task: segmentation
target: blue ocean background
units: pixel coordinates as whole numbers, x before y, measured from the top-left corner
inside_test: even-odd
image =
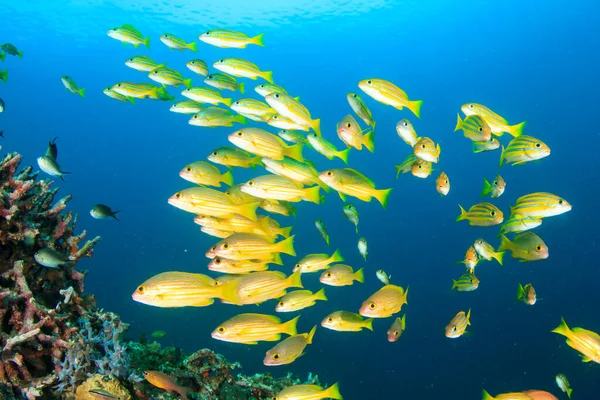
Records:
[[[11,42],[24,52],[23,60],[8,56],[0,68],[9,70],[9,81],[0,88],[7,109],[0,116],[1,150],[22,152],[26,164],[34,165],[51,139],[58,136],[59,162],[70,173],[60,185],[59,197],[72,193],[71,209],[78,213],[78,228],[102,237],[92,258],[78,265],[89,270],[85,291],[95,294],[99,306],[117,313],[130,324],[130,338],[159,329],[168,332],[161,344],[178,346],[188,353],[206,346],[242,364],[245,372],[307,375],[310,371],[329,384],[339,381],[345,399],[479,399],[483,388],[492,394],[533,389],[547,390],[564,399],[553,380],[560,371],[568,376],[577,399],[593,400],[600,397],[600,365],[583,362],[562,336],[551,333],[563,316],[569,324],[600,332],[598,173],[600,134],[597,122],[600,8],[596,2],[536,1],[286,1],[152,2],[59,0],[4,2],[0,42]],[[340,309],[357,312],[362,302],[381,286],[374,273],[381,268],[391,274],[393,283],[409,288],[406,332],[397,343],[387,343],[386,332],[393,319],[375,320],[374,332],[344,333],[320,329],[305,354],[290,366],[272,368],[261,363],[272,343],[247,346],[214,341],[209,334],[219,323],[240,312],[274,313],[275,301],[242,308],[219,304],[203,308],[159,309],[134,302],[130,296],[138,285],[155,274],[170,270],[207,273],[205,251],[219,240],[201,233],[192,216],[167,204],[168,196],[191,185],[177,175],[188,162],[205,159],[212,150],[226,144],[231,128],[206,129],[188,125],[189,116],[169,112],[170,103],[145,100],[133,105],[108,98],[101,90],[120,81],[151,82],[145,74],[124,66],[125,59],[144,53],[202,84],[202,79],[185,68],[185,61],[198,57],[211,63],[222,57],[243,57],[274,73],[274,81],[299,97],[315,117],[321,118],[323,135],[342,148],[335,131],[336,122],[351,111],[345,93],[358,92],[367,102],[377,122],[376,152],[350,150],[349,164],[373,179],[379,188],[394,187],[388,208],[351,199],[360,211],[360,234],[370,243],[367,263],[359,256],[354,226],[342,216],[342,202],[333,191],[322,205],[299,203],[297,217],[277,217],[283,226],[294,226],[298,258],[310,253],[330,253],[339,248],[349,265],[366,270],[365,284],[325,288],[329,300],[302,311],[298,330],[306,332],[331,312]],[[479,202],[484,177],[492,179],[499,172],[507,182],[506,194],[493,202],[508,216],[510,207],[520,195],[544,190],[566,198],[573,206],[572,212],[546,220],[536,231],[550,247],[548,260],[521,264],[507,256],[504,268],[493,262],[481,262],[476,271],[481,283],[477,292],[457,293],[449,288],[464,268],[456,263],[479,236],[498,246],[497,228],[478,228],[455,222],[459,209]],[[470,102],[485,104],[514,124],[527,120],[526,133],[539,138],[552,148],[551,156],[539,162],[498,169],[499,151],[473,155],[469,141],[453,129],[461,105]],[[441,160],[434,175],[425,181],[406,174],[395,180],[395,168],[412,150],[395,134],[395,123],[408,117],[420,136],[429,136],[442,146]],[[252,35],[264,32],[266,48],[220,49],[198,42],[198,53],[171,51],[159,41],[160,34],[171,33],[191,42],[210,27],[240,30]],[[424,99],[421,117],[374,102],[357,87],[358,81],[372,77],[388,79],[404,89],[411,99]],[[108,29],[129,23],[151,38],[151,49],[124,46],[105,35]],[[458,311],[472,309],[470,335],[452,341],[444,336],[444,327]],[[88,209],[101,202],[121,211],[120,222],[93,220]],[[516,301],[517,284],[533,283],[541,300],[532,308]],[[340,160],[329,161],[307,147],[303,153],[321,170],[345,167]],[[451,178],[451,192],[444,199],[435,191],[435,178],[442,169]],[[86,92],[85,99],[65,91],[59,77],[69,74]],[[315,219],[323,219],[332,238],[328,247],[314,228]],[[264,174],[264,170],[234,170],[236,183]],[[247,94],[224,92],[234,98],[259,96],[251,89],[261,81],[246,80]],[[315,291],[321,286],[317,274],[303,276],[305,287]],[[282,270],[289,273],[297,258],[285,256]],[[168,88],[181,101],[179,89]]]

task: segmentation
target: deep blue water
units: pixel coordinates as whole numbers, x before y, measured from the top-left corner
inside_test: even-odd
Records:
[[[201,4],[103,2],[93,5],[69,1],[4,3],[0,42],[10,41],[25,52],[22,60],[9,56],[0,69],[9,69],[9,81],[0,87],[7,109],[0,117],[3,151],[19,151],[28,165],[45,152],[47,141],[58,136],[59,162],[69,172],[59,194],[74,194],[70,207],[79,213],[78,228],[103,237],[92,259],[79,264],[90,271],[85,290],[95,294],[100,306],[118,313],[131,324],[130,337],[160,329],[169,332],[161,343],[182,347],[187,353],[206,346],[242,363],[247,372],[317,374],[329,384],[339,380],[344,398],[479,399],[482,387],[492,394],[533,389],[548,390],[565,399],[554,384],[554,375],[565,372],[579,400],[600,397],[600,365],[583,363],[561,336],[550,333],[564,315],[568,324],[600,332],[600,264],[598,260],[598,160],[600,137],[597,123],[600,8],[592,2],[530,1],[424,1],[329,2],[289,1],[284,5],[266,0],[246,4],[231,0]],[[326,289],[329,300],[303,311],[298,328],[305,332],[337,308],[357,311],[363,300],[380,286],[374,274],[378,268],[391,273],[393,282],[410,288],[406,331],[398,343],[388,344],[385,333],[392,319],[374,321],[375,332],[343,333],[319,329],[306,354],[289,367],[267,368],[261,362],[270,343],[248,347],[211,340],[210,333],[221,321],[240,312],[273,312],[274,301],[241,309],[219,304],[205,308],[159,309],[132,302],[131,295],[137,285],[153,275],[168,270],[206,272],[205,250],[218,240],[202,234],[190,215],[167,204],[168,196],[191,185],[177,176],[188,162],[204,159],[214,148],[228,144],[226,137],[234,128],[205,129],[188,125],[188,116],[171,113],[167,102],[138,101],[135,106],[107,98],[101,90],[120,81],[151,82],[144,74],[124,66],[125,59],[143,53],[178,70],[199,86],[202,80],[185,68],[185,62],[195,57],[211,62],[225,56],[243,57],[274,73],[275,81],[300,99],[322,123],[323,134],[341,148],[335,132],[336,121],[351,112],[344,95],[353,90],[365,98],[377,122],[376,153],[350,151],[350,165],[373,179],[379,188],[395,187],[386,211],[379,204],[351,200],[360,210],[360,232],[370,243],[366,264],[357,252],[354,228],[342,215],[340,199],[332,192],[323,205],[298,204],[298,218],[277,218],[283,226],[293,225],[298,256],[340,249],[348,264],[366,270],[366,284]],[[453,131],[460,106],[468,101],[486,104],[514,124],[527,119],[526,132],[545,141],[552,149],[551,156],[539,162],[499,170],[507,182],[506,194],[494,202],[507,214],[518,196],[544,190],[566,198],[573,206],[572,212],[548,219],[536,231],[550,247],[549,260],[521,264],[507,257],[504,268],[488,261],[477,268],[481,288],[469,294],[450,291],[452,280],[463,272],[455,263],[478,236],[497,246],[497,228],[478,228],[454,222],[460,204],[466,207],[478,202],[484,176],[492,179],[498,172],[499,151],[473,155],[469,141]],[[406,174],[395,181],[395,166],[411,151],[394,132],[400,118],[410,118],[418,133],[440,143],[443,151],[437,168],[448,173],[453,188],[445,199],[435,192],[434,176],[422,181]],[[265,33],[266,48],[220,49],[199,42],[198,53],[171,51],[158,40],[160,35],[169,32],[190,41],[209,28],[241,29],[249,34]],[[411,98],[424,100],[421,118],[375,102],[357,88],[358,81],[371,77],[389,79],[405,90]],[[107,30],[128,22],[152,37],[151,50],[123,45],[105,35]],[[444,337],[443,328],[458,311],[472,308],[472,334],[454,341]],[[533,283],[541,300],[532,308],[514,300],[518,283]],[[122,211],[119,222],[93,220],[87,211],[98,202]],[[87,90],[85,99],[65,91],[59,77],[67,74]],[[305,155],[321,169],[344,166],[306,148]],[[327,247],[313,226],[316,219],[324,219],[332,239]],[[264,172],[235,169],[236,183]],[[320,286],[317,274],[302,277],[306,287],[315,290]],[[285,255],[283,271],[289,272],[296,259]],[[168,89],[181,101],[180,90]],[[249,89],[260,82],[245,81]]]

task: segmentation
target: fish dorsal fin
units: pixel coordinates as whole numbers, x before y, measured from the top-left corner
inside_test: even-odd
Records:
[[[373,187],[375,187],[375,185],[373,181],[369,178],[360,172],[356,170],[351,168],[347,168],[347,170],[351,172],[354,175],[366,181]]]
[[[135,27],[130,24],[125,24],[121,27],[124,28],[133,32],[139,35],[139,36],[143,36],[141,34]]]

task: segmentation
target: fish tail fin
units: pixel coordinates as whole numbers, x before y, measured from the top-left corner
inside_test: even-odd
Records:
[[[318,300],[327,301],[328,299],[325,294],[325,288],[321,288],[314,296],[314,300]]]
[[[365,269],[361,268],[359,270],[355,272],[354,276],[355,280],[356,280],[361,283],[364,283],[364,270]]]
[[[375,133],[374,129],[369,132],[363,136],[363,143],[367,149],[368,150],[372,153],[374,152],[375,148],[375,143],[374,141],[375,137]]]
[[[363,328],[364,327],[372,331],[373,331],[373,318],[371,318],[364,320]]]
[[[467,326],[471,325],[470,320],[471,313],[471,309],[469,309],[466,316],[466,320]]]
[[[282,254],[283,253],[293,256],[297,256],[293,246],[294,240],[294,235],[293,235],[278,243],[279,250]]]
[[[525,121],[518,124],[511,126],[509,126],[509,133],[514,137],[518,137],[522,135],[524,128],[526,124],[526,121]]]
[[[457,113],[457,123],[455,127],[454,132],[455,132],[461,129],[463,124],[463,120],[461,118],[459,113]]]
[[[484,187],[481,193],[480,197],[484,197],[492,191],[492,187],[488,180],[485,177],[484,180]]]
[[[195,52],[197,52],[197,48],[196,43],[195,41],[187,45],[187,48]]]
[[[182,400],[189,400],[188,393],[189,395],[190,390],[191,389],[179,386],[176,391],[180,396]]]
[[[503,251],[510,250],[512,242],[503,234],[500,234],[501,243],[500,244],[498,248],[498,251]]]
[[[458,285],[457,286],[457,281],[453,279],[453,284],[451,290],[454,290]]]
[[[133,104],[133,105],[137,104],[135,102],[135,100],[133,97],[129,97],[128,95],[127,100]]]
[[[482,396],[482,400],[495,400],[495,398],[490,395],[487,391],[483,390]]]
[[[113,218],[118,221],[120,221],[118,217],[115,215],[117,214],[121,212],[122,211],[114,211],[111,216]]]
[[[251,43],[255,44],[262,47],[265,47],[263,39],[264,33],[262,33],[252,38],[251,39]]]
[[[395,166],[396,170],[396,179],[398,179],[402,169],[400,165],[397,165]]]
[[[384,209],[387,207],[388,200],[393,188],[391,188],[387,189],[377,190],[375,196],[379,202],[380,202]]]
[[[572,388],[567,388],[567,394],[569,398],[570,400],[571,398],[571,397],[573,390]]]
[[[345,260],[341,254],[339,249],[336,249],[336,250],[333,254],[330,259],[331,263],[342,262]]]
[[[502,267],[503,265],[503,259],[505,252],[506,251],[504,251],[493,252],[492,256]]]
[[[325,237],[326,244],[329,245],[330,245],[330,237],[331,236],[327,235]]]
[[[77,90],[77,92],[81,97],[85,97],[85,88],[81,88]]]
[[[317,325],[315,325],[308,334],[307,337],[307,344],[312,344],[312,341],[314,337],[314,335],[317,329]]]
[[[241,124],[247,124],[247,118],[241,115],[237,115],[232,119],[237,122]]]
[[[223,182],[229,186],[233,186],[234,185],[234,181],[233,176],[231,171],[228,171],[223,174],[222,173],[221,179]]]
[[[232,99],[230,98],[223,98],[223,104],[228,105],[226,106],[230,107],[232,103]]]
[[[245,93],[245,84],[244,82],[240,82],[237,86],[238,90],[243,94]]]
[[[407,299],[409,290],[409,286],[407,286],[406,291],[405,289],[404,296],[403,294],[405,304],[408,304]],[[390,276],[391,278],[391,275]]]
[[[22,51],[18,51],[18,56],[21,60],[23,56],[23,51],[21,50]]]
[[[414,101],[408,101],[408,103],[407,108],[413,112],[419,119],[420,117],[420,111],[423,101],[421,100],[418,100]]]
[[[262,73],[262,77],[267,81],[272,84],[274,83],[273,78],[273,72],[271,71],[265,71],[263,72]]]
[[[517,296],[517,300],[521,300],[522,299],[525,297],[525,291],[523,286],[519,283],[518,286]]]
[[[282,333],[285,333],[291,336],[297,335],[297,324],[299,317],[300,319],[300,314],[293,319],[284,323],[282,327]]]
[[[320,123],[320,119],[315,119],[310,121],[310,125],[311,127],[317,135],[317,136],[321,136]]]
[[[287,278],[288,282],[288,287],[303,288],[303,285],[301,279],[302,271],[301,269],[297,269],[296,271]]]
[[[257,221],[256,209],[257,209],[260,204],[260,202],[255,202],[251,203],[243,204],[238,205],[238,213],[243,216],[248,218],[253,221]]]
[[[305,189],[304,191],[305,195],[305,199],[312,202],[316,204],[319,204],[321,199],[320,192],[320,185],[319,187],[318,185],[313,187]]]
[[[303,162],[304,160],[302,153],[303,148],[303,144],[302,143],[298,143],[287,147],[285,150],[286,155],[298,161]]]
[[[283,260],[282,262],[281,255],[278,253],[276,253],[273,258],[272,263],[278,265],[283,265]]]
[[[456,222],[457,222],[468,219],[467,218],[467,212],[459,203],[460,212],[461,212],[459,216],[456,218]]]
[[[191,78],[189,79],[183,79],[183,82],[186,87],[186,88],[190,88],[192,85],[192,80]]]
[[[406,328],[406,314],[404,314],[401,319],[401,326],[402,330],[405,330]]]
[[[143,42],[145,46],[149,49],[150,49],[150,36],[149,36],[145,38]]]
[[[290,235],[293,228],[293,226],[289,226],[291,227],[281,228],[280,233],[282,237],[288,238]]]
[[[334,153],[334,155],[342,160],[346,164],[348,164],[348,154],[350,149],[349,148],[342,151],[337,151],[339,152]]]
[[[339,390],[339,388],[338,383],[335,383],[327,389],[325,391],[324,396],[326,396],[322,398],[328,398],[342,400],[343,398]]]
[[[504,157],[505,149],[504,145],[502,145],[502,149],[499,163],[499,167],[503,167],[502,166],[504,162]]]
[[[559,326],[551,331],[551,332],[559,334],[564,336],[568,336],[571,332],[570,328],[567,325],[564,319],[564,318],[561,317],[561,322]]]

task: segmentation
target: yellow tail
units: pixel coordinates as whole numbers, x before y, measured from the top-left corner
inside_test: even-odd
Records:
[[[288,287],[300,288],[304,288],[301,280],[301,273],[302,275],[301,269],[298,269],[298,270],[288,277],[287,280]]]
[[[346,164],[348,164],[348,154],[350,149],[349,148],[342,151],[337,151],[339,152],[334,153],[334,157],[335,156],[341,159]]]
[[[296,335],[297,335],[297,323],[300,316],[299,314],[298,316],[291,320],[283,324],[282,325],[282,333],[285,333],[291,336]]]
[[[512,243],[504,234],[500,234],[501,243],[500,244],[498,248],[498,251],[502,251],[511,250],[511,247]]]
[[[373,321],[373,319],[371,318],[364,320],[363,327],[372,331],[373,331],[373,325],[372,327]]]
[[[246,83],[242,82],[240,83],[239,83],[237,87],[238,87],[238,88],[242,95],[243,93],[244,95],[245,89],[245,84]]]
[[[196,42],[194,42],[187,44],[186,47],[191,50],[195,52],[197,52],[197,49]]]
[[[319,204],[321,196],[320,195],[320,185],[319,187],[318,185],[313,187],[305,189],[304,192],[304,196],[305,200],[310,201],[316,204]]]
[[[338,383],[336,383],[324,391],[323,396],[325,396],[321,398],[328,398],[340,400],[343,400],[343,398],[339,391]]]
[[[567,325],[564,319],[564,318],[561,317],[561,324],[556,328],[551,331],[551,332],[559,334],[567,337],[570,335],[571,331],[569,327]]]
[[[228,105],[226,106],[230,107],[232,103],[232,99],[230,98],[223,98],[222,100],[223,104]]]
[[[374,195],[381,204],[385,210],[386,206],[387,208],[387,203],[392,190],[392,188],[388,189],[377,190],[375,194]]]
[[[312,343],[314,336],[315,333],[317,329],[317,326],[315,325],[308,334],[307,337],[307,344],[312,344]]]
[[[284,149],[284,154],[300,162],[304,162],[304,159],[302,153],[303,148],[303,144],[301,143],[297,143],[297,144],[289,146]]]
[[[237,206],[238,212],[241,215],[253,221],[257,221],[257,219],[256,210],[261,203],[262,202],[252,202],[254,203],[241,204]]]
[[[509,125],[508,133],[512,135],[514,137],[518,137],[522,135],[524,128],[526,124],[526,121],[523,122],[516,125],[510,126]]]
[[[495,252],[492,254],[492,258],[496,259],[496,260],[502,267],[503,263],[503,257],[505,253],[504,251],[497,251],[499,252]]]
[[[460,114],[457,114],[457,123],[455,128],[454,131],[455,132],[461,129],[463,124],[463,120],[461,119]]]
[[[361,283],[364,283],[364,269],[362,268],[355,272],[354,276],[355,280]]]
[[[229,186],[233,186],[234,182],[232,172],[230,171],[228,171],[223,174],[222,174],[221,178],[222,182],[223,182]]]
[[[372,130],[371,131],[364,135],[363,138],[363,143],[368,150],[372,153],[374,152],[375,148],[375,141],[374,143],[375,136],[375,132],[376,131]]]
[[[255,44],[259,46],[264,47],[263,36],[265,35],[261,33],[261,34],[258,35],[250,39],[251,43]]]
[[[317,293],[315,293],[313,298],[314,300],[318,300],[327,301],[328,299],[325,294],[325,288],[321,288]]]
[[[483,390],[482,399],[483,400],[495,400],[495,398],[490,395],[487,391]]]
[[[344,259],[339,250],[338,248],[332,255],[330,258],[330,263],[343,262],[344,260]]]
[[[413,112],[419,119],[420,117],[420,111],[423,101],[421,100],[418,100],[414,101],[408,101],[408,103],[407,108]]]
[[[320,119],[315,119],[310,121],[310,125],[311,127],[319,137],[321,136],[320,125]]]
[[[293,235],[288,238],[278,243],[279,252],[287,254],[292,256],[296,256],[296,253],[293,246],[294,239],[294,235]]]
[[[261,76],[268,82],[273,84],[273,72],[271,71],[263,71]]]
[[[459,203],[458,207],[459,206],[461,213],[456,219],[456,222],[464,220],[468,219],[467,218],[467,212]]]

